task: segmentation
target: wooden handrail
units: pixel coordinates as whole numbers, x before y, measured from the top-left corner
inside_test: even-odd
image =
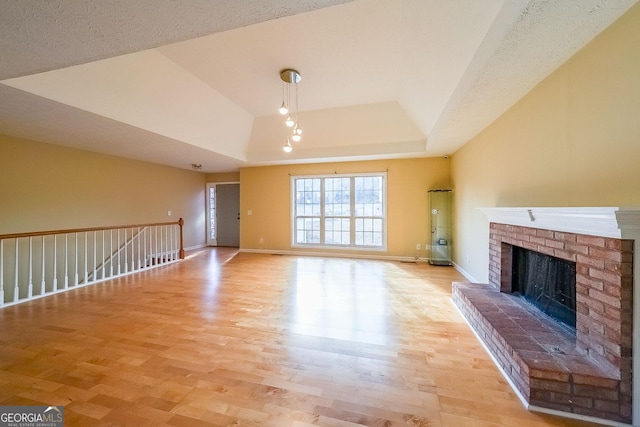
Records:
[[[179,220],[174,222],[154,223],[137,224],[129,225],[108,226],[70,229],[54,230],[23,233],[17,233],[0,235],[0,240],[7,239],[53,235],[58,234],[65,234],[105,230],[130,228],[155,226],[172,225],[179,225],[181,230],[184,223],[183,219],[181,217]]]
[[[0,235],[0,240],[9,239],[55,235],[87,232],[108,230],[121,229],[125,229],[156,226],[177,225],[180,227],[180,231],[179,235],[180,239],[180,244],[179,255],[180,259],[184,259],[185,255],[183,241],[183,229],[184,221],[181,217],[179,220],[174,222],[152,223],[147,223],[127,225],[93,227],[44,231],[23,233],[16,233]]]

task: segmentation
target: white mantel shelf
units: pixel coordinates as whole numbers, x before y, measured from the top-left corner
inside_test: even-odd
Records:
[[[490,207],[492,208],[477,208],[485,213],[490,222],[573,233],[624,239],[637,239],[640,234],[640,208],[616,207]]]

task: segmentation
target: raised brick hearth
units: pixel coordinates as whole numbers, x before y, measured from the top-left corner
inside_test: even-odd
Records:
[[[489,284],[457,283],[453,285],[453,300],[524,400],[531,406],[631,424],[633,415],[632,388],[632,374],[634,258],[634,240],[569,232],[562,230],[519,225],[520,218],[515,224],[491,222],[489,233]],[[516,246],[539,252],[576,263],[576,331],[559,323],[511,292],[511,272],[512,250]],[[536,219],[528,209],[529,218],[532,224]]]
[[[577,350],[575,335],[530,304],[511,294],[506,294],[482,284],[453,283],[453,300],[520,394],[531,405],[571,413],[630,423],[631,401],[630,390],[623,388],[618,374],[609,366],[602,365]]]

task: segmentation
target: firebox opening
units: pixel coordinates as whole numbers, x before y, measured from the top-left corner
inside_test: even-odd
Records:
[[[512,272],[512,292],[520,294],[528,301],[542,311],[558,321],[575,329],[576,325],[576,263],[519,247],[513,245]]]

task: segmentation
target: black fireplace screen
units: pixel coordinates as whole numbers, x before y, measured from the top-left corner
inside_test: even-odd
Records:
[[[522,248],[513,246],[512,281],[512,290],[522,295],[527,300],[544,312],[559,321],[574,328],[576,324],[576,263]]]

